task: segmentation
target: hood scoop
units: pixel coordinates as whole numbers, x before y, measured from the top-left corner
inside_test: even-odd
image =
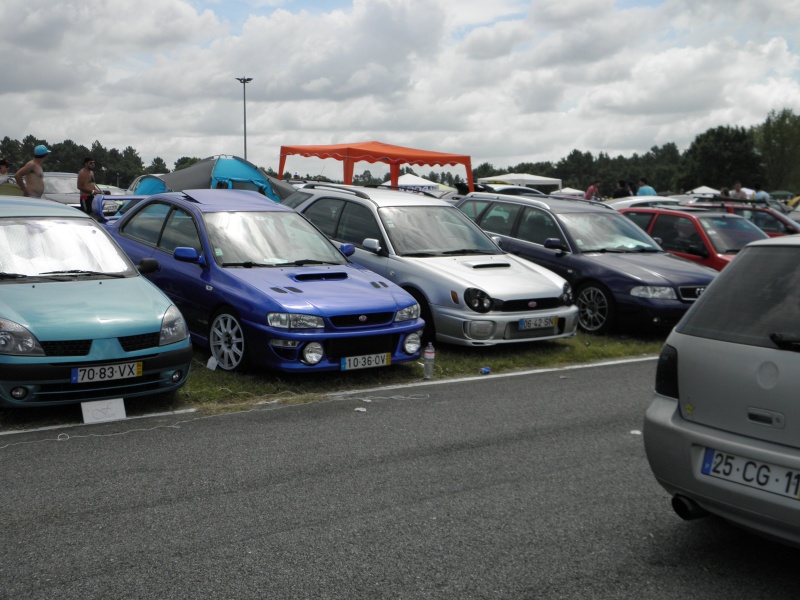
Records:
[[[463,263],[467,266],[473,269],[487,269],[506,268],[510,268],[512,264],[505,262],[473,262],[471,263]]]
[[[344,272],[319,272],[317,273],[307,273],[292,275],[291,278],[295,281],[299,282],[322,281],[336,281],[348,279],[348,274]]]

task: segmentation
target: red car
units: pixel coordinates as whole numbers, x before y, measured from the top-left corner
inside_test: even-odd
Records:
[[[705,208],[713,210],[724,211],[742,216],[752,222],[761,229],[770,237],[775,237],[800,233],[800,225],[785,214],[770,207],[746,202],[716,202],[702,202],[692,203],[691,206]]]
[[[656,240],[665,251],[720,271],[726,266],[745,245],[752,241],[770,237],[745,217],[725,212],[693,211],[689,209],[680,210],[660,208],[629,208],[619,210]]]

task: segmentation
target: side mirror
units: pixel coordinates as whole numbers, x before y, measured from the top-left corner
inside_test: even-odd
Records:
[[[688,253],[694,255],[699,256],[703,258],[709,258],[709,253],[705,246],[702,243],[696,242],[690,244],[688,248]]]
[[[345,243],[340,245],[339,249],[345,257],[349,257],[353,255],[355,251],[355,246],[351,243]]]
[[[153,258],[144,258],[140,260],[137,266],[137,270],[142,274],[147,274],[155,272],[159,269],[159,264],[157,260]]]
[[[204,257],[200,256],[194,248],[188,247],[178,247],[174,249],[173,255],[176,261],[195,263],[203,267],[207,266],[207,264]]]
[[[381,250],[380,242],[376,239],[372,238],[366,238],[363,242],[363,247],[367,250],[376,254],[379,254]]]
[[[503,250],[503,240],[498,236],[491,236],[491,240],[499,247]]]
[[[557,250],[562,252],[566,252],[566,248],[560,239],[556,238],[547,238],[544,242],[544,247],[548,249]]]

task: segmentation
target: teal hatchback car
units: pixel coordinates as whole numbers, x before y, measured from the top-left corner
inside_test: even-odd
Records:
[[[0,405],[20,407],[55,405],[144,396],[176,390],[186,382],[192,358],[191,344],[182,314],[164,294],[139,273],[158,268],[154,260],[143,261],[137,268],[93,218],[71,207],[51,201],[16,197],[0,198]]]

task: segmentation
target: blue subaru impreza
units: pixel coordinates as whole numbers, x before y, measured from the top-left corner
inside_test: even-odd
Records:
[[[303,216],[252,191],[204,189],[154,195],[138,202],[119,218],[104,225],[134,262],[156,258],[161,268],[147,276],[169,296],[185,316],[193,341],[209,350],[219,369],[234,370],[248,366],[295,372],[349,370],[389,366],[418,358],[424,321],[420,319],[420,307],[412,296],[395,284],[347,260],[354,247],[339,249]]]
[[[185,383],[193,356],[185,320],[176,306],[141,274],[108,235],[92,218],[76,209],[50,200],[0,196],[0,406],[45,406],[148,395],[173,391]],[[142,270],[156,267],[154,260],[142,264]]]

